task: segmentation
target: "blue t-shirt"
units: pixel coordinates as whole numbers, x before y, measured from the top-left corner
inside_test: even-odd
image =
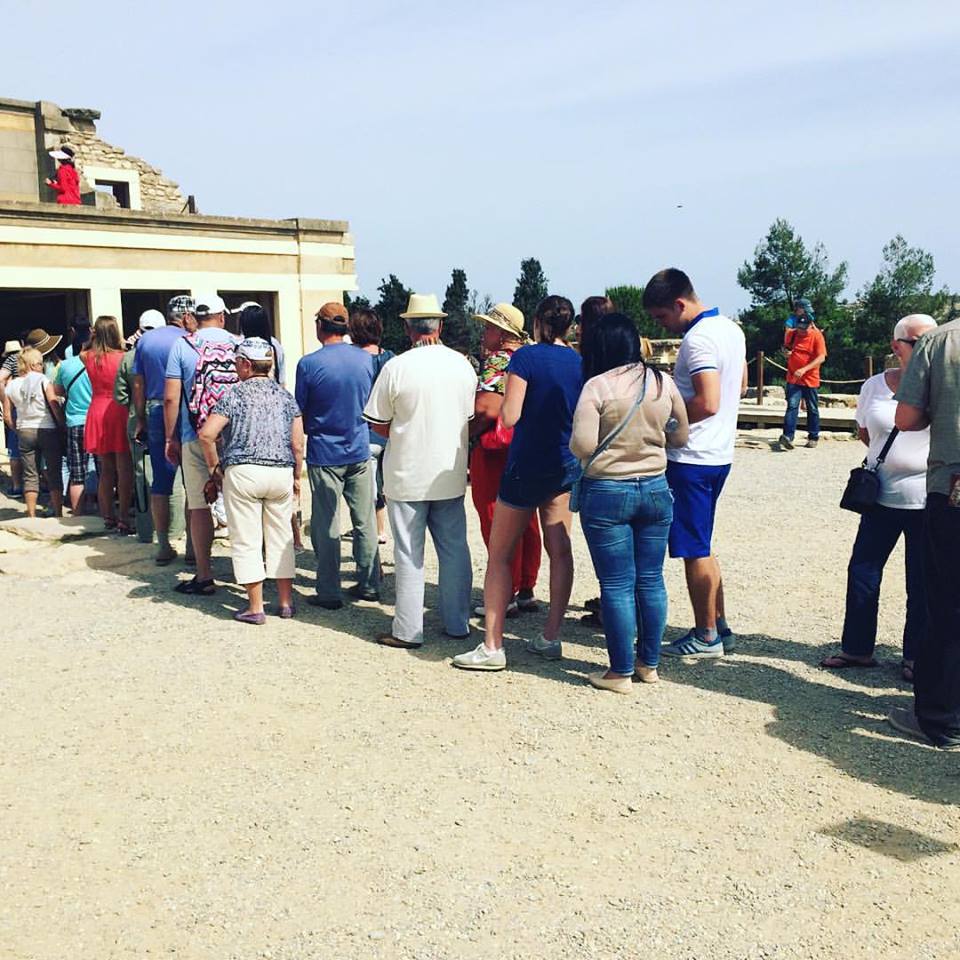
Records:
[[[520,348],[513,353],[506,372],[523,378],[527,384],[521,415],[514,432],[508,455],[506,469],[513,468],[523,478],[556,476],[577,463],[569,448],[573,414],[583,384],[581,358],[572,348],[551,344],[535,344]]]
[[[77,427],[85,424],[88,409],[92,399],[92,386],[81,357],[75,356],[64,360],[59,366],[54,383],[65,391],[66,401],[64,408],[65,419],[68,427]]]
[[[373,383],[373,358],[364,351],[345,343],[332,343],[304,357],[297,364],[295,395],[297,404],[302,413],[304,430],[307,436],[307,464],[314,466],[337,466],[361,462],[369,459],[369,430],[362,414]]]
[[[197,440],[197,435],[191,424],[187,406],[187,399],[193,387],[198,356],[198,352],[184,335],[175,340],[169,354],[165,374],[166,379],[182,380],[180,423],[181,442],[185,443]],[[199,343],[206,340],[238,343],[237,338],[227,330],[219,327],[208,327],[197,330],[193,336]]]
[[[182,328],[172,325],[168,325],[147,331],[139,339],[136,345],[132,370],[133,374],[144,377],[145,400],[163,400],[168,359],[174,343],[186,333]]]

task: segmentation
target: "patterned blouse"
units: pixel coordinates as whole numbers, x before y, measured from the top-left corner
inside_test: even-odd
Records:
[[[230,389],[217,403],[212,412],[224,417],[229,421],[222,434],[223,450],[220,460],[224,469],[234,465],[251,464],[291,468],[295,463],[292,448],[292,421],[301,415],[294,398],[271,377],[252,377]]]
[[[491,392],[504,395],[507,369],[512,355],[514,351],[509,349],[502,349],[486,356],[482,363],[479,377],[478,392]]]

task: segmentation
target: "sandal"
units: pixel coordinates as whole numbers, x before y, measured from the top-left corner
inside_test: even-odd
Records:
[[[103,520],[106,530],[113,530],[118,526],[116,518],[104,518]]]
[[[134,533],[133,527],[126,523],[121,521],[118,521],[115,526],[115,532],[121,536],[128,536]]]
[[[847,655],[841,652],[841,653],[827,657],[820,661],[819,666],[828,669],[839,670],[851,668],[871,668],[879,666],[877,662],[872,656],[869,660],[858,660]]]
[[[914,666],[912,661],[902,660],[901,663],[901,675],[904,682],[911,684],[914,682]]]
[[[196,576],[188,581],[182,581],[174,587],[175,592],[187,595],[198,595],[209,596],[215,593],[215,584],[214,579],[198,580]]]

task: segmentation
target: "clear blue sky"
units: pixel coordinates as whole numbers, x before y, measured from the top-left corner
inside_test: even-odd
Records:
[[[6,36],[37,40],[6,45],[0,67],[0,95],[101,109],[100,134],[162,168],[209,213],[272,217],[306,216],[348,219],[355,235],[360,288],[369,295],[390,271],[416,289],[442,294],[452,267],[465,267],[470,285],[497,299],[511,299],[521,257],[538,256],[554,291],[579,299],[613,284],[640,282],[665,264],[687,268],[704,299],[731,312],[748,304],[734,274],[777,215],[787,218],[809,242],[822,239],[833,261],[850,261],[850,296],[877,271],[882,245],[898,232],[935,254],[939,282],[960,291],[960,204],[956,177],[960,164],[960,4],[939,0],[782,4],[764,2],[502,2],[274,2],[249,8],[234,2],[166,2],[149,9],[117,2],[47,5],[0,0]]]

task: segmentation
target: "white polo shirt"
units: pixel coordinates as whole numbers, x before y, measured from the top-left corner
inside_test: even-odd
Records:
[[[387,498],[402,501],[426,501],[451,499],[465,495],[466,486],[468,443],[468,422],[473,418],[477,376],[466,357],[441,344],[431,344],[413,348],[394,358],[382,368],[364,410],[364,418],[372,424],[390,424],[390,434],[383,458],[384,493]]]
[[[707,465],[727,465],[733,461],[743,370],[746,352],[744,332],[737,324],[714,308],[702,313],[692,321],[685,334],[679,350],[673,377],[682,397],[688,402],[695,394],[692,377],[707,370],[719,373],[721,393],[719,410],[716,414],[699,422],[690,424],[688,442],[685,446],[666,450],[668,459],[676,462]]]

